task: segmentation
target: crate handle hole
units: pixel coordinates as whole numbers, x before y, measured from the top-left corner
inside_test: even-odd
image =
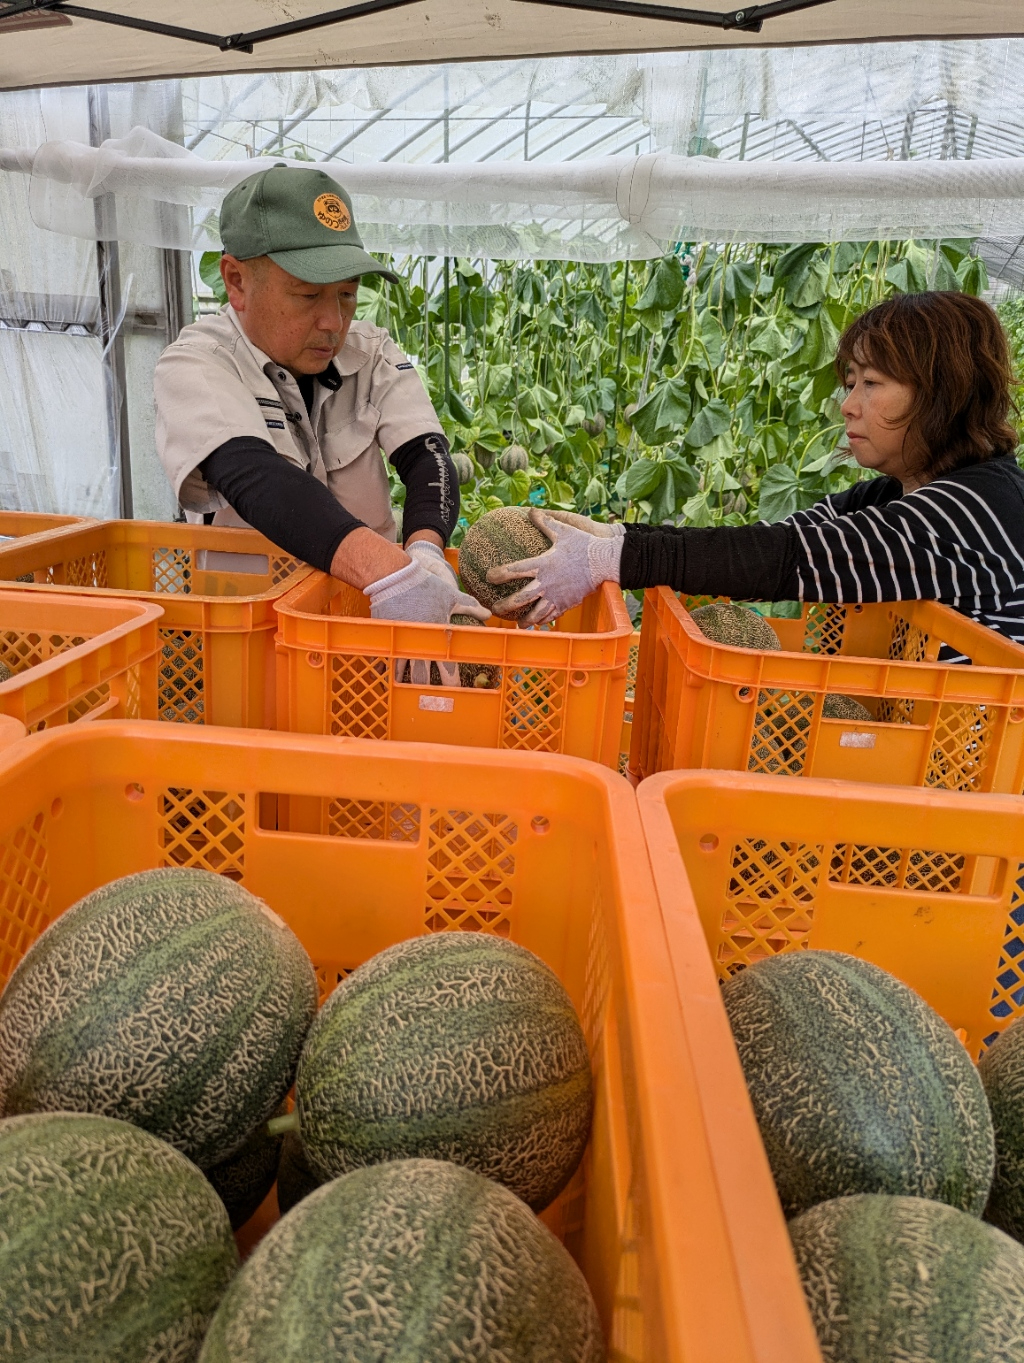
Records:
[[[531,828],[534,833],[541,836],[545,835],[550,832],[551,826],[550,821],[546,816],[540,815],[532,817],[531,824]]]
[[[740,702],[749,703],[754,699],[754,688],[746,686],[741,686],[736,688],[736,697]]]
[[[1024,708],[1018,707],[1013,707],[1009,712],[1008,719],[1010,723],[1020,723],[1024,718]]]
[[[129,801],[136,802],[140,801],[145,795],[144,787],[138,783],[128,783],[125,788],[125,796]]]
[[[50,812],[51,818],[56,819],[60,817],[63,812],[63,801],[59,796],[52,801]]]
[[[699,841],[699,849],[708,853],[714,852],[718,848],[719,842],[717,835],[709,833],[702,836]]]
[[[308,652],[306,658],[308,665],[314,668],[320,668],[324,666],[324,655],[318,652]]]
[[[570,684],[576,687],[582,687],[588,682],[588,673],[580,670],[576,670],[570,673],[569,678]]]

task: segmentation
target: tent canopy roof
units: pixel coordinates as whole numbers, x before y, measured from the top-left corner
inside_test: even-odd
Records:
[[[85,7],[59,0],[0,0],[0,89],[152,79],[193,75],[465,61],[515,57],[742,46],[792,46],[894,39],[1024,36],[1024,4],[1017,0],[816,0],[791,13],[769,14],[758,32],[569,6],[561,0],[348,0],[356,15],[333,24],[256,41],[251,52],[81,17],[90,12],[117,15],[218,37],[260,32],[339,9],[337,0],[179,0],[171,7],[159,0],[93,0]],[[594,6],[622,4],[622,0],[585,0]],[[646,8],[679,9],[674,3]],[[709,2],[708,12],[726,12]],[[754,7],[772,12],[775,4]]]

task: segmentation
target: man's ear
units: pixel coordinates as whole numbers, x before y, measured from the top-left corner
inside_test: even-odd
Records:
[[[250,279],[250,273],[238,259],[224,252],[220,262],[220,270],[230,304],[237,314],[245,311],[245,301]]]

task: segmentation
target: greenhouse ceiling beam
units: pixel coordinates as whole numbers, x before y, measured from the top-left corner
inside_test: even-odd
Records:
[[[292,36],[368,15],[420,3],[420,0],[364,0],[344,8],[244,33],[223,36],[120,14],[86,8],[60,0],[0,0],[0,21],[24,14],[44,12],[79,18],[216,47],[225,52],[236,51],[251,54],[256,44]]]
[[[725,30],[760,33],[765,20],[834,2],[834,0],[778,0],[723,13],[714,11],[683,8],[671,5],[649,3],[645,0],[522,0],[528,3],[607,13],[625,17],[660,20]]]

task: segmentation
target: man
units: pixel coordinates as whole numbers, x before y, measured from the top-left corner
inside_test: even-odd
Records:
[[[229,306],[186,327],[162,355],[154,372],[158,454],[183,508],[219,525],[251,525],[288,553],[364,591],[375,618],[445,624],[456,611],[485,620],[488,612],[461,590],[442,553],[459,515],[458,482],[441,426],[415,369],[383,329],[354,319],[359,278],[372,273],[396,279],[361,247],[348,194],[323,171],[281,165],[246,178],[226,196],[221,210],[222,270]],[[407,487],[403,521],[404,548],[398,546],[382,449]]]

